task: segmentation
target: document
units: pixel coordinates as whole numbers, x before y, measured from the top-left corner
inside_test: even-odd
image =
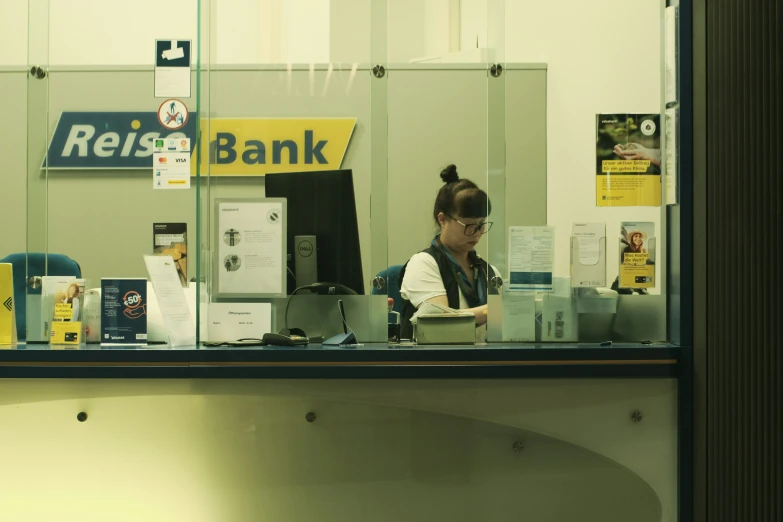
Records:
[[[531,290],[548,291],[553,290],[554,238],[554,227],[509,227],[509,262],[510,280],[509,291]]]
[[[271,332],[271,303],[210,303],[208,307],[208,338],[210,342],[231,342],[243,339],[261,339],[265,333]]]
[[[154,140],[153,157],[153,189],[165,190],[176,189],[189,189],[191,185],[191,149],[190,138],[183,137],[179,138],[158,138]]]
[[[502,297],[503,316],[502,323],[502,335],[503,341],[514,342],[535,342],[535,322],[536,302],[534,293],[512,292],[505,292]]]
[[[217,202],[218,252],[217,267],[218,295],[238,297],[275,297],[284,296],[286,291],[285,266],[285,254],[286,230],[284,222],[284,199],[260,199],[258,200],[225,200]]]
[[[195,320],[191,314],[176,266],[176,262],[169,256],[144,256],[145,262],[169,339],[172,347],[196,345],[196,329]]]

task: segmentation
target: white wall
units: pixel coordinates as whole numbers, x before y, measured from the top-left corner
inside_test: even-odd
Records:
[[[27,0],[0,0],[0,67],[7,66],[27,66],[27,27],[28,9]]]
[[[660,112],[661,61],[660,40],[661,0],[594,0],[586,1],[564,0],[506,0],[506,61],[511,62],[544,62],[548,64],[548,224],[557,227],[556,248],[556,271],[560,276],[569,274],[569,238],[572,221],[605,221],[607,225],[607,275],[612,281],[618,272],[618,259],[619,225],[621,221],[655,221],[660,232],[660,208],[597,208],[595,204],[595,115],[604,112]]]

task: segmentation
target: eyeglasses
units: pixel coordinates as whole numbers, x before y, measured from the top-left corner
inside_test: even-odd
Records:
[[[464,227],[464,234],[468,236],[472,236],[478,233],[485,234],[491,229],[493,222],[489,221],[483,223],[475,224],[466,224],[447,214],[445,215]]]

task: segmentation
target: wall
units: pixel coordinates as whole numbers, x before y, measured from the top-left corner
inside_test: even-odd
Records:
[[[506,5],[506,59],[510,62],[543,62],[548,64],[547,136],[548,150],[548,224],[557,227],[556,248],[556,270],[561,276],[569,273],[569,238],[572,221],[606,221],[609,250],[607,274],[612,280],[618,272],[618,255],[612,255],[619,240],[620,221],[655,221],[660,239],[661,208],[596,208],[595,203],[595,115],[604,112],[660,112],[661,95],[660,0],[592,0],[585,2],[569,0],[507,0]]]

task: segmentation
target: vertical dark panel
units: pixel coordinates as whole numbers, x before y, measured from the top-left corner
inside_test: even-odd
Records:
[[[783,520],[783,483],[781,479],[781,447],[783,443],[783,370],[781,351],[783,283],[779,243],[783,230],[780,180],[783,149],[783,115],[780,98],[783,94],[781,38],[783,7],[781,0],[710,0],[703,3],[706,8],[706,121],[695,125],[695,132],[706,132],[706,232],[694,230],[694,245],[706,248],[707,297],[706,301],[707,454],[706,495],[709,522],[778,522]]]

